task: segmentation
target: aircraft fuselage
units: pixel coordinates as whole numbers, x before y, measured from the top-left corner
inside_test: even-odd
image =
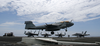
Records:
[[[27,21],[25,22],[26,26],[25,29],[37,30],[37,29],[41,30],[45,29],[45,31],[55,31],[69,27],[73,26],[74,24],[71,22],[59,22],[51,24],[44,25],[38,26],[34,26],[34,25],[31,21]]]

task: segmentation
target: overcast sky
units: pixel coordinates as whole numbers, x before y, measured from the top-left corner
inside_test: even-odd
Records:
[[[1,36],[5,33],[14,32],[14,35],[17,36],[24,36],[24,31],[31,31],[29,30],[25,30],[25,26],[24,22],[27,21],[31,21],[29,20],[34,21],[32,22],[36,25],[41,25],[47,23],[56,22],[68,20],[68,21],[73,20],[74,25],[72,27],[68,28],[67,36],[69,34],[71,35],[77,32],[80,33],[83,31],[88,31],[87,33],[91,34],[91,36],[100,36],[100,32],[99,34],[100,30],[100,0],[0,0],[0,36]],[[60,32],[64,32],[64,30],[60,30]]]

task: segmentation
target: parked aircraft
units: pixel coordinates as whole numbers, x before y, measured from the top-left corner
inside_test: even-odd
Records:
[[[45,37],[51,36],[53,34],[47,34],[49,33],[42,34],[42,33],[41,31],[41,35]]]
[[[29,38],[30,37],[33,36],[34,38],[34,35],[38,36],[39,35],[39,31],[38,34],[35,34],[36,30],[34,33],[28,31],[26,34],[26,30],[24,33],[26,36],[27,34]]]
[[[60,37],[67,35],[66,34],[65,32],[64,34],[56,32],[59,33],[54,35]]]
[[[2,36],[14,36],[13,33],[14,32],[9,32],[11,33],[6,33]]]
[[[25,29],[30,29],[34,30],[38,29],[41,30],[45,29],[45,31],[51,31],[51,34],[54,34],[54,31],[57,31],[61,29],[65,29],[66,32],[67,30],[67,28],[73,26],[75,24],[71,22],[73,21],[68,22],[70,21],[68,21],[56,22],[57,23],[43,25],[39,26],[35,26],[32,22],[33,21],[25,21],[26,27],[25,25]]]
[[[73,36],[82,37],[90,35],[91,34],[86,34],[87,32],[86,30],[84,34],[83,32],[81,33],[77,33],[73,34]]]

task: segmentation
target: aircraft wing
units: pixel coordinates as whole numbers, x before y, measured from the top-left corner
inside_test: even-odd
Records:
[[[58,27],[58,25],[48,25],[45,27]]]
[[[89,34],[85,34],[85,36],[91,35]]]
[[[44,36],[45,35],[47,34],[40,34]],[[51,36],[51,34],[48,34],[48,36]]]
[[[46,25],[46,31],[51,31],[60,30],[60,27],[57,25]]]
[[[55,34],[55,36],[59,36],[59,34]]]
[[[41,34],[43,36],[46,34]]]
[[[37,34],[32,34],[35,35],[39,35]]]
[[[81,35],[83,34],[73,34],[73,36],[76,36]]]
[[[48,34],[48,36],[51,36],[51,34]]]
[[[65,36],[65,34],[62,34],[62,36]]]

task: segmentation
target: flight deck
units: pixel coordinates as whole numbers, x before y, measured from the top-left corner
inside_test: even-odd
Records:
[[[77,46],[100,46],[100,45],[97,45],[96,42],[100,42],[100,37],[87,37],[83,38],[71,37],[69,38],[65,37],[61,38],[55,37],[49,37],[49,39],[47,38],[46,40],[54,39],[55,40],[51,40],[52,43],[52,41],[56,44],[55,45],[56,46],[57,43],[56,42],[58,42],[58,44],[62,45],[60,44],[64,43],[62,44],[69,43],[67,44],[72,43],[79,43],[77,44],[72,44],[70,45]],[[19,43],[24,39],[22,38],[27,38],[31,40],[32,39],[34,39],[34,37],[5,37],[0,36],[0,46],[7,45],[5,44],[9,45],[13,45],[14,44],[20,46],[20,45],[23,46],[27,46],[27,43],[26,45],[23,41],[23,43],[19,45]],[[37,39],[44,40],[43,37],[35,37]],[[84,44],[81,44],[82,41]],[[33,41],[33,43],[34,43],[34,42]],[[87,43],[89,44],[86,44]],[[46,46],[46,45],[45,44],[45,46]]]

